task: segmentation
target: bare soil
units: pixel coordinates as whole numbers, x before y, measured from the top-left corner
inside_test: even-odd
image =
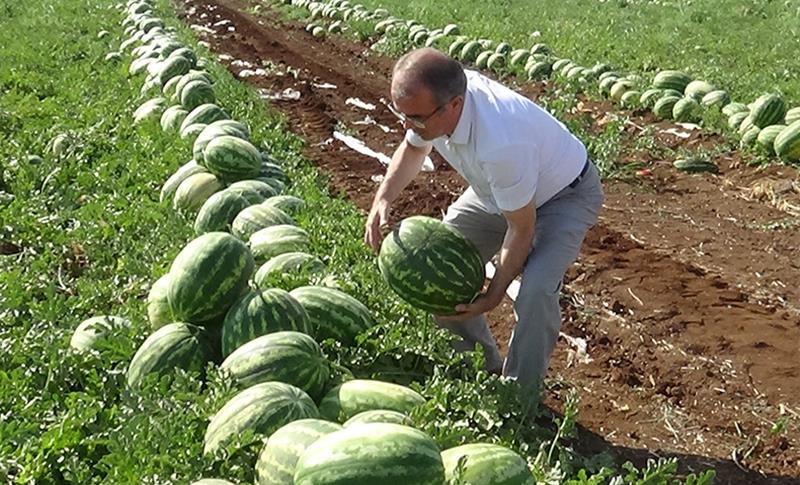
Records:
[[[638,181],[605,180],[606,204],[598,224],[587,235],[579,261],[568,272],[563,299],[564,333],[588,341],[588,363],[562,338],[551,361],[546,404],[557,413],[570,386],[579,389],[581,437],[575,445],[587,451],[612,451],[618,458],[639,463],[658,456],[678,456],[684,473],[716,467],[720,484],[800,483],[800,258],[800,235],[796,229],[800,214],[800,185],[796,168],[778,165],[760,169],[747,166],[740,153],[723,153],[715,160],[721,168],[720,175],[676,173],[669,160],[660,160],[635,147],[644,127],[655,125],[655,142],[673,148],[709,147],[719,142],[718,136],[697,130],[684,137],[664,131],[685,129],[634,111],[622,142],[625,161],[644,163],[648,169]],[[343,126],[373,149],[389,155],[403,136],[398,123],[380,101],[387,97],[393,59],[374,54],[366,45],[337,37],[316,39],[299,25],[265,9],[256,16],[245,12],[251,5],[245,0],[189,0],[180,5],[186,22],[208,28],[197,32],[233,74],[273,97],[289,89],[299,92],[299,99],[272,99],[267,101],[286,115],[290,129],[307,140],[305,155],[329,175],[332,194],[344,194],[366,212],[386,166],[356,152],[331,137],[335,128]],[[438,157],[435,171],[421,173],[393,207],[394,221],[413,214],[440,215],[465,187],[465,182]],[[491,313],[492,330],[504,352],[514,324],[510,300]],[[613,110],[609,103],[584,99],[574,116],[591,116],[593,129],[601,130]],[[546,91],[546,84],[522,84],[518,90],[535,100]],[[790,420],[785,432],[772,434],[769,430],[781,416]],[[377,107],[367,111],[352,104],[352,97]]]

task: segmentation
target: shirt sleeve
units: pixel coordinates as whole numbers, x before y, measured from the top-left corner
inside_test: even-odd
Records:
[[[432,145],[432,142],[425,140],[412,130],[408,129],[405,135],[405,141],[411,145],[418,148],[423,148]]]
[[[538,146],[532,143],[528,143],[506,147],[492,154],[491,160],[482,163],[491,191],[498,208],[502,211],[513,211],[524,207],[533,199],[536,192],[539,176],[540,160]]]

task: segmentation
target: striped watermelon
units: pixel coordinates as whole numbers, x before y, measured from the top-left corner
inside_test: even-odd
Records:
[[[795,108],[789,109],[786,113],[784,120],[784,124],[789,125],[796,121],[800,120],[800,106]]]
[[[767,94],[760,96],[754,103],[750,115],[754,125],[760,128],[779,123],[783,121],[786,113],[786,106],[782,96],[775,94]]]
[[[259,194],[261,198],[261,202],[278,194],[271,185],[259,180],[241,180],[229,185],[228,190],[237,191],[242,191],[247,193],[252,192]]]
[[[343,425],[345,428],[350,426],[367,423],[388,423],[399,424],[409,426],[413,426],[413,421],[406,414],[391,410],[378,409],[361,412],[346,421]]]
[[[611,91],[612,87],[618,82],[619,78],[615,76],[609,76],[599,81],[598,85],[600,93],[605,96],[609,96]]]
[[[319,341],[332,338],[346,345],[354,344],[356,336],[377,324],[368,308],[357,299],[337,289],[320,286],[305,286],[294,289],[289,293],[303,306],[309,316],[314,335]]]
[[[477,57],[481,49],[481,45],[476,41],[470,41],[464,45],[459,54],[459,59],[465,62],[473,62]]]
[[[494,53],[488,58],[486,67],[494,72],[498,72],[505,67],[507,63],[505,55],[500,53]]]
[[[202,172],[191,175],[183,180],[177,188],[173,200],[173,208],[179,212],[189,215],[193,215],[199,210],[209,197],[223,188],[223,183],[215,175],[205,172]]]
[[[729,116],[728,121],[728,125],[730,129],[734,130],[738,130],[744,121],[749,118],[749,111],[739,111],[741,112],[736,112]]]
[[[364,411],[384,409],[408,414],[415,408],[425,403],[425,399],[419,393],[405,386],[376,380],[356,379],[344,383],[330,390],[320,403],[320,413],[326,419],[333,421],[343,422]]]
[[[188,73],[192,66],[189,60],[181,56],[174,57],[170,57],[164,60],[160,64],[160,68],[157,75],[157,79],[160,86],[164,86],[169,80],[176,76],[180,76]]]
[[[253,204],[252,197],[258,197],[257,193],[250,194],[250,197],[244,196],[242,192],[225,189],[212,195],[205,202],[198,212],[194,225],[194,230],[196,235],[200,235],[208,232],[219,231],[229,232],[232,223],[236,216],[245,208]]]
[[[684,91],[685,96],[693,99],[698,102],[702,100],[706,94],[716,90],[716,87],[710,83],[706,81],[700,80],[692,80],[686,87]]]
[[[221,135],[212,139],[203,150],[203,166],[223,180],[233,182],[255,177],[259,174],[261,163],[261,155],[257,148],[248,141],[235,136]]]
[[[182,249],[173,262],[170,271],[170,284],[168,292],[169,304],[174,318],[179,321],[197,323],[206,322],[223,315],[234,301],[246,290],[248,281],[254,270],[254,261],[247,247],[239,240],[227,233],[221,232],[211,232],[198,237],[190,242]]]
[[[209,124],[204,129],[197,137],[194,142],[192,151],[194,159],[201,165],[205,165],[205,161],[203,157],[203,151],[210,141],[219,136],[226,135],[235,136],[247,140],[249,139],[249,131],[245,125],[237,121],[224,119],[216,121]]]
[[[526,69],[526,73],[529,80],[539,80],[547,78],[551,74],[552,70],[552,66],[550,62],[546,61],[538,61],[529,65]]]
[[[288,291],[298,287],[308,285],[313,278],[320,277],[326,273],[326,266],[320,259],[313,255],[303,252],[287,252],[271,258],[257,270],[253,280],[256,287],[260,288],[279,287]]]
[[[774,144],[776,154],[781,158],[792,161],[800,160],[800,120],[798,120],[789,125],[777,135]]]
[[[664,96],[656,101],[653,110],[654,114],[660,118],[665,119],[671,119],[673,114],[673,109],[677,102],[684,98],[676,96]]]
[[[208,84],[212,84],[211,76],[207,72],[201,71],[193,70],[182,76],[181,76],[170,96],[170,100],[175,103],[180,103],[183,88],[191,82],[199,80],[207,82]]]
[[[473,485],[534,485],[535,481],[525,459],[514,451],[500,445],[484,443],[472,443],[459,446],[442,451],[441,455],[445,471],[447,483],[461,483]]]
[[[674,104],[672,112],[672,118],[678,122],[696,122],[700,119],[701,109],[700,105],[696,99],[691,97],[685,97],[680,99]]]
[[[210,84],[202,80],[194,80],[185,85],[181,92],[180,103],[185,109],[190,111],[203,104],[215,103],[216,99],[213,88]]]
[[[308,233],[304,230],[296,226],[284,224],[279,224],[262,229],[252,234],[248,240],[248,244],[255,258],[260,261],[265,261],[283,253],[292,252],[308,252],[310,249],[310,242]]]
[[[133,116],[134,120],[134,124],[139,124],[149,119],[158,117],[159,121],[163,113],[167,107],[166,100],[160,96],[149,100],[140,105],[134,112]]]
[[[262,152],[262,163],[259,175],[259,178],[270,178],[277,179],[285,183],[289,180],[279,161],[274,158],[265,152]]]
[[[383,241],[378,258],[379,269],[384,279],[397,294],[411,305],[434,314],[454,314],[456,305],[469,302],[479,293],[484,283],[484,265],[475,246],[456,230],[433,218],[422,216],[413,216],[406,219]]]
[[[277,208],[291,215],[295,215],[301,211],[305,206],[305,201],[297,197],[290,195],[278,195],[265,199],[262,205],[264,205]]]
[[[78,351],[101,350],[104,344],[115,339],[115,334],[131,325],[130,321],[124,318],[116,316],[107,316],[96,316],[85,320],[78,325],[72,336],[70,343],[71,348]]]
[[[193,124],[209,124],[215,121],[229,118],[228,114],[221,108],[215,104],[211,103],[203,104],[191,110],[181,125],[181,133],[187,127]]]
[[[330,377],[330,365],[314,339],[307,334],[293,331],[280,331],[260,336],[236,348],[222,363],[221,368],[231,373],[241,387],[248,387],[262,382],[273,381],[282,382],[293,385],[301,389],[314,399],[320,398]]]
[[[182,122],[189,112],[180,106],[171,106],[163,112],[160,120],[160,124],[164,132],[177,132]]]
[[[761,129],[753,125],[743,132],[740,141],[740,148],[750,147],[755,143]]]
[[[307,394],[297,387],[279,382],[266,382],[249,387],[234,396],[213,416],[206,430],[204,442],[204,454],[214,455],[223,446],[236,439],[247,430],[259,434],[270,435],[283,426],[298,419],[318,417],[318,411],[313,401]]]
[[[258,204],[243,209],[234,219],[232,225],[232,233],[239,238],[243,240],[248,240],[254,233],[265,228],[278,225],[294,225],[294,220],[287,214],[279,209],[262,204]]]
[[[283,485],[292,484],[297,462],[304,451],[312,444],[325,435],[342,429],[341,425],[318,419],[301,419],[290,423],[280,428],[271,435],[259,455],[256,465],[256,485]]]
[[[620,103],[622,107],[630,109],[637,107],[642,94],[639,90],[631,90],[624,93],[620,98]]]
[[[179,168],[170,176],[163,186],[160,193],[160,202],[172,199],[179,185],[188,177],[197,173],[208,173],[203,167],[199,166],[195,160],[191,160]]]
[[[731,102],[723,107],[721,111],[724,115],[729,117],[736,113],[743,112],[749,113],[750,109],[744,104],[735,102]]]
[[[141,345],[134,356],[127,370],[126,375],[128,386],[134,389],[138,388],[146,376],[152,374],[165,375],[179,368],[189,371],[202,372],[207,363],[215,359],[217,353],[212,343],[200,327],[180,322],[168,324],[160,328],[148,337]]]
[[[297,462],[293,485],[385,484],[398,485],[444,485],[444,469],[440,452],[434,441],[426,434],[411,427],[388,423],[366,423],[330,433],[320,438],[306,449]]]
[[[680,71],[670,70],[660,71],[655,77],[652,83],[654,87],[664,89],[673,89],[683,93],[692,80],[689,75]]]
[[[180,138],[190,144],[194,142],[199,134],[207,127],[207,124],[201,123],[196,123],[185,126],[183,122],[180,131]]]
[[[165,325],[174,321],[168,301],[169,277],[168,272],[155,281],[148,294],[147,301],[147,306],[148,320],[155,331]]]
[[[770,154],[774,154],[774,143],[778,134],[786,128],[786,125],[771,125],[761,130],[757,137],[757,142],[760,147]]]
[[[279,331],[296,331],[311,335],[313,329],[310,324],[309,316],[299,302],[286,291],[276,288],[249,292],[235,302],[226,315],[222,327],[222,348],[223,356],[227,357],[242,345],[260,336]]]
[[[707,107],[716,106],[722,108],[730,103],[730,96],[726,91],[722,90],[712,90],[704,95],[701,100],[701,106]]]

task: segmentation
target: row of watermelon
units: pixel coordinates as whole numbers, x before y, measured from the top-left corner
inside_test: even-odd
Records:
[[[375,22],[375,32],[384,35],[396,29],[403,31],[410,45],[434,47],[446,52],[452,57],[499,74],[512,73],[533,80],[542,80],[555,75],[583,90],[594,82],[598,84],[600,94],[628,109],[648,108],[661,119],[697,123],[708,109],[726,109],[723,114],[728,117],[728,126],[743,148],[757,146],[765,153],[789,161],[800,161],[800,106],[787,110],[783,99],[776,93],[765,94],[748,105],[732,102],[728,93],[703,80],[696,80],[683,72],[671,70],[658,72],[649,86],[641,75],[633,74],[622,74],[603,62],[587,68],[565,58],[555,58],[546,44],[538,43],[527,49],[515,49],[506,42],[496,42],[490,39],[475,39],[461,34],[457,25],[450,24],[441,29],[430,29],[414,20],[405,20],[390,16],[385,9],[368,10],[359,4],[351,5],[348,0],[332,0],[325,2],[306,0],[286,0],[286,3],[309,10],[311,21],[306,28],[316,36],[324,35],[325,29],[320,19],[333,19],[327,30],[331,32],[340,32],[348,19]]]
[[[189,123],[181,129],[181,136],[194,142],[195,164],[181,167],[161,191],[164,201],[172,197],[174,207],[193,220],[197,237],[181,250],[168,271],[153,286],[148,299],[148,317],[155,331],[141,344],[128,369],[128,383],[135,390],[148,375],[169,373],[177,367],[201,372],[208,362],[223,360],[221,366],[234,377],[241,390],[213,416],[207,428],[204,452],[216,456],[250,430],[268,438],[256,465],[259,483],[338,483],[355,480],[370,484],[380,479],[392,483],[442,483],[467,478],[473,483],[498,483],[498,473],[517,477],[511,483],[533,483],[526,461],[513,451],[494,445],[467,445],[442,452],[428,436],[413,428],[407,414],[426,400],[411,388],[378,381],[351,379],[339,384],[316,340],[334,338],[347,345],[376,322],[362,303],[338,289],[312,285],[325,271],[324,262],[307,253],[308,237],[279,242],[286,233],[300,234],[292,216],[304,209],[301,199],[279,194],[289,182],[274,160],[268,159],[270,177],[246,178],[256,170],[238,170],[256,165],[245,125],[229,119],[214,103],[202,103],[185,113],[188,119],[197,110],[216,113],[214,119],[193,115],[207,126],[187,130]],[[172,54],[191,59],[190,49],[183,46],[153,13],[149,1],[130,0],[124,22],[128,34],[141,43],[130,66],[147,63],[146,93],[157,83],[165,94],[175,77],[200,76],[209,87],[212,79],[192,60],[169,76],[162,71],[175,65]],[[129,323],[116,317],[95,318],[81,324],[73,337],[74,348],[88,350],[104,338],[112,338],[116,327]],[[165,96],[134,115],[141,124],[161,114],[162,127],[168,132],[176,123],[164,123],[167,112],[190,107]],[[268,286],[288,273],[293,276],[284,288]],[[196,175],[214,176],[215,184],[195,183]],[[255,272],[255,261],[267,261]]]

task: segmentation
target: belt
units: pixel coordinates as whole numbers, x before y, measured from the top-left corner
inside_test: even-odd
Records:
[[[580,182],[582,178],[586,173],[590,164],[590,160],[587,158],[585,163],[580,173],[574,180],[574,181],[569,184],[569,187],[574,189]]]

